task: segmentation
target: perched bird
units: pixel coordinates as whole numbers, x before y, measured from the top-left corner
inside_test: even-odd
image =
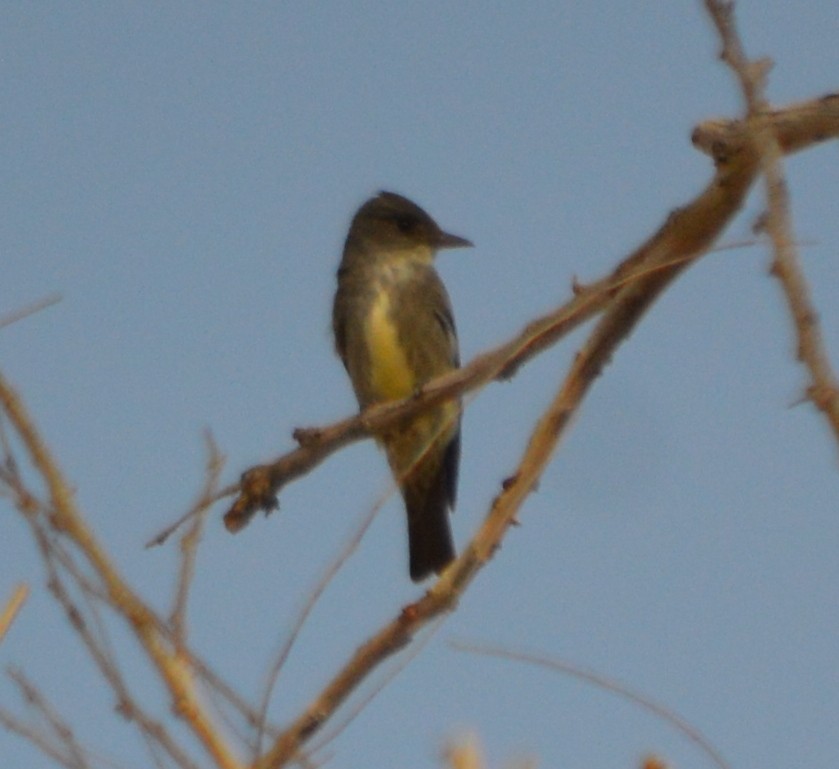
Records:
[[[459,367],[458,345],[450,301],[442,281],[432,265],[438,249],[473,246],[467,239],[444,232],[424,210],[403,196],[390,192],[381,192],[362,205],[352,220],[337,275],[338,285],[333,307],[333,327],[336,349],[348,373],[360,407],[410,396],[429,380]],[[456,556],[448,516],[455,502],[460,449],[460,404],[452,401],[378,436],[402,493],[407,513],[411,580],[420,581],[433,572],[439,572]]]

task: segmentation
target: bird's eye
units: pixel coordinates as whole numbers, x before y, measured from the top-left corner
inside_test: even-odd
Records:
[[[409,234],[415,230],[417,222],[414,218],[407,216],[398,216],[395,221],[398,228],[403,234]]]

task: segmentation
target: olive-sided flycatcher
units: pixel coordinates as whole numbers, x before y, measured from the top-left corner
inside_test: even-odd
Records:
[[[473,246],[467,239],[444,232],[422,208],[396,193],[382,192],[362,205],[351,222],[337,276],[338,286],[333,308],[333,328],[336,347],[351,380],[360,407],[409,396],[429,380],[459,367],[458,347],[450,299],[432,263],[438,249]],[[410,576],[415,582],[442,570],[455,556],[448,515],[455,502],[460,446],[460,404],[449,402],[379,436],[402,494],[408,517]]]

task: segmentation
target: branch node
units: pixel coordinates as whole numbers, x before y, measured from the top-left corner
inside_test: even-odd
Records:
[[[301,736],[301,742],[306,740],[305,739],[313,733],[318,729],[325,719],[325,713],[321,710],[311,710],[307,715],[307,722],[302,727],[300,732]]]
[[[240,531],[258,510],[264,510],[267,515],[280,507],[271,477],[270,466],[264,465],[259,465],[248,470],[242,474],[240,481],[240,493],[236,500],[224,517],[224,523],[227,530],[232,533]]]
[[[831,407],[839,398],[839,391],[834,387],[824,384],[814,384],[807,388],[806,395],[806,399],[811,401],[819,410],[827,412]]]
[[[509,476],[502,480],[501,486],[504,491],[508,490],[518,481],[519,474],[516,474]]]
[[[303,448],[310,446],[317,441],[321,439],[323,432],[319,427],[310,428],[298,427],[292,433],[293,439]]]

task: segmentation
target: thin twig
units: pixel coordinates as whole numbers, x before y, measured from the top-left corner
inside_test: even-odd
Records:
[[[238,484],[232,484],[218,491],[214,501],[238,495],[225,517],[225,526],[233,533],[240,531],[260,509],[268,513],[277,507],[276,495],[283,486],[310,471],[332,454],[351,443],[381,432],[400,422],[486,385],[490,380],[510,378],[517,369],[600,311],[620,287],[638,277],[637,265],[628,259],[607,277],[584,286],[573,280],[574,297],[557,309],[531,322],[512,339],[493,349],[477,356],[469,363],[450,373],[429,381],[419,392],[407,398],[374,405],[361,413],[323,427],[295,429],[294,437],[300,446],[267,464],[254,466],[243,473]],[[147,540],[146,548],[163,544],[193,513],[189,511]]]
[[[18,687],[23,697],[45,721],[51,733],[52,745],[63,755],[65,765],[74,769],[89,769],[90,765],[84,751],[78,743],[71,728],[56,712],[37,688],[26,677],[20,670],[10,670],[8,674]],[[45,735],[45,739],[50,739]]]
[[[584,669],[572,663],[548,656],[515,651],[498,647],[452,641],[450,645],[457,651],[522,662],[557,671],[579,679],[637,704],[670,724],[697,746],[721,769],[730,769],[730,765],[707,737],[687,720],[668,707],[655,701],[648,697],[635,691],[623,683],[593,671]]]
[[[181,558],[175,594],[175,602],[170,615],[170,622],[175,643],[182,651],[186,648],[187,630],[186,615],[189,592],[193,580],[197,550],[207,513],[213,501],[221,472],[223,468],[224,459],[217,446],[209,429],[204,435],[207,454],[205,477],[203,487],[188,514],[193,522],[180,541]]]
[[[451,413],[437,425],[435,432],[429,436],[422,450],[417,453],[412,462],[404,469],[401,477],[394,482],[363,517],[350,538],[345,542],[336,556],[328,566],[307,598],[296,619],[286,640],[268,674],[260,707],[260,725],[257,736],[254,758],[255,761],[262,749],[263,725],[266,718],[272,692],[276,685],[281,671],[304,625],[326,588],[359,545],[364,535],[382,507],[395,492],[404,478],[408,476],[434,446],[438,438],[450,430],[453,422],[460,419],[460,408]]]
[[[343,543],[340,550],[325,570],[314,587],[308,594],[292,626],[288,635],[267,674],[258,710],[258,726],[254,758],[254,762],[261,752],[268,708],[281,671],[297,640],[308,618],[325,590],[358,546],[364,535],[387,500],[392,494],[392,490],[381,497],[364,515],[354,529],[351,536]]]
[[[381,680],[377,681],[341,720],[319,736],[319,739],[310,746],[310,755],[314,755],[323,749],[342,734],[363,711],[376,696],[380,693],[421,653],[443,624],[446,617],[442,616],[436,619],[418,642],[413,644],[383,676]]]
[[[187,658],[173,650],[166,635],[160,631],[161,620],[127,583],[86,524],[74,501],[70,488],[28,414],[21,400],[0,374],[0,404],[27,450],[33,463],[43,478],[49,491],[52,527],[74,543],[103,584],[112,606],[131,627],[168,691],[176,712],[189,726],[201,744],[221,769],[239,769],[240,764],[198,697],[192,668]]]
[[[61,301],[62,297],[60,293],[53,293],[22,308],[0,317],[0,329],[13,324],[27,317],[43,310]]]
[[[15,587],[0,616],[0,643],[3,640],[8,630],[18,614],[29,594],[29,589],[27,583],[19,583]]]
[[[769,211],[766,227],[774,246],[775,257],[771,271],[780,281],[797,334],[798,344],[797,358],[810,370],[811,383],[807,388],[807,396],[824,415],[833,431],[835,439],[839,445],[839,384],[830,363],[824,343],[817,312],[810,299],[810,291],[798,257],[793,237],[786,185],[780,174],[780,163],[768,161],[769,155],[764,155],[767,159],[765,170]]]
[[[276,496],[282,486],[306,473],[331,454],[349,443],[380,432],[403,420],[482,387],[491,381],[510,377],[520,367],[583,323],[603,311],[626,286],[641,282],[651,273],[666,273],[692,255],[673,253],[669,258],[650,262],[642,248],[628,257],[609,275],[583,287],[574,281],[574,297],[560,307],[530,323],[512,339],[485,353],[479,355],[460,369],[428,382],[419,393],[404,400],[375,405],[359,415],[324,427],[294,431],[299,447],[268,464],[256,466],[243,473],[239,486],[231,486],[220,492],[220,496],[239,491],[239,495],[225,516],[225,525],[234,532],[243,528],[258,510],[269,512],[277,507]],[[770,112],[764,117],[774,126],[783,152],[791,153],[839,136],[839,96],[831,95]],[[756,161],[755,149],[736,121],[712,121],[695,129],[692,139],[697,147],[712,155],[720,169],[733,166],[742,169]],[[725,207],[731,196],[719,189],[704,202]],[[151,542],[158,545],[168,535],[162,532]],[[706,209],[705,214],[716,217],[718,212]]]
[[[27,488],[19,473],[11,448],[0,423],[0,438],[7,453],[0,479],[7,484],[17,506],[32,526],[35,539],[39,544],[48,572],[48,584],[60,604],[64,606],[68,618],[77,631],[103,676],[111,685],[117,700],[117,708],[126,718],[137,721],[143,732],[153,735],[180,766],[192,766],[191,761],[171,738],[161,724],[153,719],[131,699],[129,690],[119,672],[113,651],[109,650],[104,627],[98,617],[95,605],[89,600],[94,598],[112,607],[112,600],[105,587],[79,568],[70,552],[62,544],[60,538],[50,535],[45,527],[53,520],[52,511]],[[185,648],[180,649],[181,656],[193,671],[244,718],[253,727],[258,721],[256,714],[246,701],[200,659]],[[89,616],[94,619],[99,630],[98,638],[93,635],[81,607],[72,601],[60,575],[59,568],[66,570],[88,604]],[[174,641],[172,627],[153,612],[150,617],[162,637]]]
[[[16,734],[31,744],[56,763],[69,769],[74,769],[74,765],[64,752],[62,747],[56,744],[53,738],[46,735],[40,727],[24,723],[16,717],[0,707],[0,724],[12,733]]]
[[[47,583],[56,600],[64,610],[70,623],[85,646],[104,679],[110,686],[116,698],[116,711],[129,721],[136,722],[147,743],[159,745],[182,769],[197,769],[197,765],[176,742],[170,733],[161,723],[150,716],[134,697],[119,668],[102,623],[92,599],[97,597],[86,588],[79,569],[68,552],[64,552],[60,545],[52,539],[39,521],[46,519],[32,516],[29,520],[47,570]],[[72,598],[59,569],[59,566],[68,573],[73,584],[80,586],[88,608],[88,614],[93,620],[99,633],[95,634],[84,611]]]
[[[231,532],[239,531],[259,509],[270,511],[276,507],[276,495],[282,486],[306,473],[336,451],[352,442],[383,432],[394,425],[482,387],[493,380],[509,378],[525,363],[602,310],[620,288],[646,271],[630,259],[623,263],[609,276],[585,287],[575,282],[573,298],[554,311],[530,323],[511,340],[474,358],[471,362],[455,371],[430,381],[417,393],[407,398],[373,405],[360,414],[325,427],[294,431],[299,447],[267,465],[258,465],[242,474],[240,494],[225,516],[225,524]]]
[[[509,378],[517,369],[604,309],[622,287],[640,278],[651,270],[667,269],[668,265],[662,262],[653,267],[643,262],[640,250],[622,262],[610,275],[583,286],[573,280],[574,297],[555,310],[534,320],[513,338],[493,349],[477,356],[458,370],[428,382],[419,393],[406,399],[373,406],[360,414],[323,427],[296,430],[294,434],[300,446],[267,464],[254,466],[243,473],[239,483],[226,486],[217,493],[215,501],[238,495],[225,516],[225,524],[231,532],[242,530],[258,510],[270,512],[277,507],[277,494],[284,485],[305,474],[344,446],[384,430],[401,421],[477,389],[498,378]],[[784,153],[790,154],[839,136],[839,94],[830,94],[767,113]],[[694,130],[691,138],[697,148],[713,157],[720,167],[753,154],[749,133],[742,121],[730,120],[705,121]],[[190,511],[152,537],[145,547],[160,545],[191,516]]]

